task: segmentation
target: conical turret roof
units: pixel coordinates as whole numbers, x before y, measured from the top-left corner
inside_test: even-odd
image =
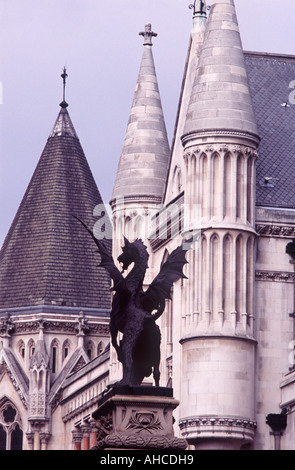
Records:
[[[97,309],[108,309],[110,305],[109,278],[103,268],[98,268],[99,258],[89,234],[73,216],[77,216],[92,228],[97,219],[93,215],[94,208],[100,204],[102,208],[103,202],[67,110],[67,104],[63,102],[57,119],[4,243],[0,255],[0,309],[16,308],[41,305],[49,305]]]
[[[208,22],[198,65],[185,125],[183,139],[184,143],[199,135],[217,132],[236,133],[243,133],[258,142],[256,121],[252,103],[238,23],[235,8],[234,0],[214,0]]]
[[[152,50],[152,44],[151,37],[157,35],[151,31],[151,25],[146,25],[146,31],[142,34],[145,38],[143,54],[128,125],[112,195],[112,200],[117,198],[140,197],[150,196],[161,199],[163,194],[170,152],[155,68]]]

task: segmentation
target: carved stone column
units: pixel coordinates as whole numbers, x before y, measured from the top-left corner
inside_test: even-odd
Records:
[[[28,444],[28,450],[33,450],[34,438],[34,433],[30,432],[31,433],[26,433],[27,440]]]
[[[42,450],[47,450],[47,448],[48,442],[51,436],[51,434],[49,433],[43,432],[45,433],[40,433],[41,449]]]
[[[91,433],[90,446],[92,447],[96,445],[97,435],[98,434],[96,426],[96,421],[93,419],[91,419],[89,425],[90,423],[91,429]]]
[[[81,428],[83,435],[83,450],[89,450],[90,445],[90,440],[91,428],[89,424],[87,423],[85,423],[85,424],[81,426]]]
[[[74,446],[74,450],[81,450],[81,442],[83,437],[83,433],[78,429],[77,429],[73,431],[72,432]]]
[[[175,437],[173,429],[173,410],[178,406],[179,402],[172,397],[173,390],[168,388],[143,386],[137,387],[122,387],[118,386],[112,390],[102,398],[98,404],[98,408],[93,414],[98,430],[97,441],[94,450],[116,450],[121,449],[144,450],[155,450],[168,449],[184,450],[187,446],[186,440]]]

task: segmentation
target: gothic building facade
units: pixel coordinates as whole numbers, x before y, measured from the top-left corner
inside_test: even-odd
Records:
[[[175,412],[175,434],[186,438],[190,449],[249,449],[253,450],[294,449],[295,407],[294,329],[295,289],[294,267],[295,199],[293,179],[295,57],[291,56],[243,51],[234,0],[214,0],[209,11],[204,1],[195,0],[194,15],[172,143],[168,141],[152,50],[154,33],[150,24],[145,27],[142,59],[111,201],[112,225],[109,220],[64,101],[39,162],[0,252],[0,449],[89,449],[96,439],[96,431],[92,417],[99,396],[107,385],[121,378],[121,368],[109,339],[110,280],[100,264],[92,240],[73,216],[79,217],[94,229],[94,233],[109,240],[114,259],[120,254],[123,236],[131,239],[142,238],[149,250],[149,269],[144,283],[149,284],[170,252],[193,233],[197,239],[187,254],[186,278],[177,282],[159,322],[162,332],[160,385],[172,388],[179,405]]]

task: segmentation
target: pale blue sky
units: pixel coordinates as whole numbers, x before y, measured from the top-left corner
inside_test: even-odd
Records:
[[[157,34],[153,50],[168,133],[171,140],[192,21],[192,11],[188,9],[189,0],[0,0],[0,85],[3,89],[3,102],[0,106],[0,246],[3,241],[44,147],[60,108],[59,104],[62,98],[62,82],[60,75],[65,64],[68,70],[67,100],[70,105],[68,109],[100,191],[105,202],[109,201],[125,133],[142,52],[142,38],[137,35],[149,21]],[[244,49],[253,51],[295,54],[295,0],[235,0]]]

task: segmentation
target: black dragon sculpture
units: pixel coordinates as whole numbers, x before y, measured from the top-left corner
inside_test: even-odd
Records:
[[[159,369],[161,333],[156,321],[164,312],[166,299],[170,299],[172,285],[181,278],[186,278],[182,270],[187,261],[185,255],[190,246],[188,242],[179,246],[171,253],[161,267],[158,274],[146,290],[143,289],[143,283],[148,264],[149,255],[146,247],[140,238],[131,243],[124,237],[124,245],[118,260],[122,267],[122,272],[117,268],[104,240],[97,239],[92,232],[82,221],[78,219],[91,235],[101,256],[100,266],[105,268],[109,274],[113,282],[112,290],[114,293],[110,318],[110,330],[112,344],[123,367],[123,378],[118,384],[123,385],[136,386],[141,384],[144,378],[153,374],[155,385],[159,386],[160,373]],[[124,278],[123,274],[133,262],[134,264],[132,268]],[[118,333],[123,335],[121,340],[118,344]]]

